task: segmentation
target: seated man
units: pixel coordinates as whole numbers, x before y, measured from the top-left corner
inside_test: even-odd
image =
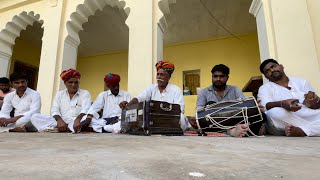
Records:
[[[26,132],[26,128],[25,125],[30,122],[31,116],[35,114],[40,112],[41,104],[40,94],[37,92],[27,87],[28,82],[26,74],[20,73],[14,73],[10,75],[10,81],[15,91],[10,93],[5,96],[4,101],[2,108],[0,112],[0,132],[8,132],[9,130],[13,132]],[[14,108],[15,110],[14,117],[10,118],[10,113]]]
[[[6,95],[11,92],[15,90],[11,89],[10,84],[10,82],[8,78],[4,77],[0,78],[0,111],[3,104],[3,100],[5,96]]]
[[[226,65],[220,64],[214,66],[211,71],[212,75],[212,85],[206,88],[201,91],[200,92],[197,97],[197,109],[201,108],[209,104],[215,103],[223,101],[227,101],[239,99],[245,97],[240,89],[235,86],[227,85],[227,83],[229,76],[230,70]],[[235,128],[227,130],[227,134],[228,134],[235,137],[241,137],[245,136],[247,132],[249,127],[247,125],[243,124],[238,124]],[[261,126],[260,122],[258,129],[253,131],[255,132],[259,132]],[[195,128],[196,128],[195,121],[194,119],[192,123]]]
[[[285,74],[283,66],[273,59],[266,59],[260,66],[260,70],[270,82],[267,82],[259,88],[258,98],[261,99],[261,104],[266,107],[266,114],[269,118],[268,123],[279,132],[281,131],[288,136],[320,136],[320,98],[314,93],[307,93],[310,91],[314,91],[310,84],[305,80],[301,78],[297,78],[289,77]]]
[[[182,92],[179,87],[170,83],[169,82],[169,81],[174,70],[174,66],[172,63],[161,61],[160,61],[156,64],[157,74],[157,84],[150,85],[150,86],[139,95],[131,100],[128,104],[126,103],[121,104],[122,108],[123,108],[127,105],[138,103],[143,101],[150,100],[162,101],[170,103],[179,104],[181,109],[181,116],[180,125],[182,129],[183,130],[187,130],[186,129],[191,127],[191,126],[185,116],[183,115],[184,111],[184,101]]]
[[[75,132],[75,130],[79,125],[81,120],[84,120],[87,113],[90,107],[91,103],[91,98],[90,94],[87,90],[83,90],[79,88],[80,78],[81,76],[79,72],[73,69],[63,71],[60,75],[61,79],[63,80],[66,87],[66,89],[59,91],[56,95],[53,102],[51,110],[51,116],[39,114],[32,116],[31,120],[33,124],[38,130],[40,132],[48,132],[52,131],[65,132]]]
[[[88,125],[91,123],[94,131],[101,133],[102,132],[113,132],[117,133],[120,129],[120,121],[122,111],[119,105],[121,103],[126,103],[132,99],[129,93],[125,91],[119,89],[120,76],[117,74],[110,74],[110,73],[105,76],[104,80],[109,90],[100,93],[94,102],[89,109],[87,119],[81,125],[81,127]],[[98,112],[103,108],[103,113],[102,118],[99,118]]]

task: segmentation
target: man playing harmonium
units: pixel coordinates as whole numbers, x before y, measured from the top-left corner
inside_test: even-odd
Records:
[[[183,94],[179,87],[170,83],[168,83],[175,68],[173,63],[163,61],[159,61],[156,65],[157,73],[157,84],[153,84],[148,87],[141,94],[134,98],[128,103],[125,103],[121,104],[122,108],[123,108],[132,104],[135,104],[141,102],[150,100],[161,101],[174,104],[179,104],[181,109],[181,113],[180,124],[181,129],[184,130],[191,127],[187,119],[183,114],[184,110],[184,103]]]
[[[121,127],[120,126],[121,111],[120,105],[125,104],[132,99],[129,93],[125,91],[119,89],[120,76],[118,74],[114,74],[108,73],[104,78],[105,83],[109,90],[100,93],[94,102],[89,109],[87,119],[80,125],[79,130],[83,126],[87,126],[91,123],[93,130],[100,133],[105,132],[112,132],[116,133],[120,131]],[[100,119],[98,112],[103,108],[103,114]]]
[[[289,136],[320,136],[320,98],[315,94],[313,89],[307,81],[301,78],[288,77],[284,71],[284,67],[275,60],[273,59],[266,59],[260,66],[260,70],[269,81],[260,87],[258,96],[261,100],[261,104],[267,109],[266,113],[268,117],[268,128],[270,127],[274,129],[277,135],[281,134]]]
[[[39,114],[32,116],[31,121],[33,125],[37,128],[39,132],[75,132],[81,121],[85,120],[86,114],[90,107],[91,103],[91,96],[89,92],[85,90],[79,88],[80,78],[81,76],[79,72],[73,69],[64,70],[60,75],[60,76],[64,82],[66,89],[59,91],[56,95],[53,102],[51,110],[51,116],[47,115]]]
[[[220,64],[214,66],[211,71],[212,75],[212,85],[200,91],[200,92],[197,97],[197,110],[206,106],[207,105],[221,102],[226,101],[231,101],[240,99],[245,97],[241,91],[240,89],[235,86],[227,85],[227,83],[229,76],[230,70],[226,65]],[[236,128],[227,129],[226,133],[231,136],[236,137],[242,137],[246,135],[248,130],[249,130],[249,126],[246,124],[234,124]],[[196,121],[197,120],[193,119],[190,121],[193,126],[193,127],[197,128]],[[258,128],[256,132],[260,130],[261,126],[262,123],[257,123],[254,128]]]

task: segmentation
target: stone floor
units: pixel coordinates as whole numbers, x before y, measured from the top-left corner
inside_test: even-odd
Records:
[[[1,179],[122,179],[126,180],[131,179],[226,179],[234,180],[243,179],[320,179],[320,138],[312,137],[298,138],[276,137],[246,138],[185,136],[176,137],[158,136],[138,136],[103,134],[67,134],[33,133],[26,134],[8,133],[1,133],[0,138],[0,173]]]

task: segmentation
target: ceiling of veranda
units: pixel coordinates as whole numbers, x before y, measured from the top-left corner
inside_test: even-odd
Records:
[[[176,0],[176,3],[170,4],[170,13],[164,15],[165,16],[168,26],[164,34],[164,44],[167,45],[178,43],[188,42],[235,35],[236,36],[253,32],[256,32],[256,25],[255,18],[248,12],[251,4],[252,0],[201,0],[205,4],[203,5],[200,0]],[[79,57],[96,55],[108,53],[119,52],[128,50],[129,30],[125,22],[125,17],[122,15],[117,7],[106,6],[102,11],[97,11],[95,15],[90,17],[88,22],[83,24],[83,30],[79,32],[81,42],[79,48]],[[36,26],[23,32],[22,37],[35,43],[40,42],[43,32],[39,32],[40,28]]]

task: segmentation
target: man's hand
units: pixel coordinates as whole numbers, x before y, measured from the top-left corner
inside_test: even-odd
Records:
[[[259,109],[260,109],[260,111],[264,113],[265,111],[265,107],[261,104],[261,100],[259,98],[257,101]]]
[[[60,133],[61,132],[66,132],[68,127],[67,128],[67,124],[62,120],[58,120],[57,123],[57,127]]]
[[[297,99],[289,99],[281,101],[281,107],[289,111],[295,112],[301,109],[301,106],[297,104],[300,101]]]
[[[127,101],[124,101],[119,104],[119,105],[121,109],[123,109],[127,107],[128,103]]]
[[[305,99],[303,103],[304,105],[310,108],[316,105],[317,105],[317,104],[319,101],[319,97],[313,92],[309,91],[308,93],[304,95]]]
[[[191,116],[189,116],[187,117],[189,122],[194,129],[198,129],[198,124],[197,126],[196,118]]]
[[[82,126],[81,125],[80,120],[82,120],[78,118],[74,121],[73,128],[75,133],[80,133],[81,131]]]
[[[14,123],[18,120],[15,118],[11,118],[7,119],[3,118],[0,118],[0,125],[1,127],[5,127],[9,124]]]

